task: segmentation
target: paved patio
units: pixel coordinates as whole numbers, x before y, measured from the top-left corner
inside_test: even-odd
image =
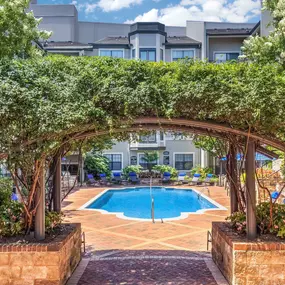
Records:
[[[65,220],[68,222],[80,222],[82,225],[82,229],[85,233],[87,251],[92,252],[96,250],[107,250],[111,249],[130,250],[152,249],[153,250],[176,250],[203,251],[207,251],[207,231],[211,229],[211,225],[212,221],[222,221],[229,215],[229,211],[216,210],[214,211],[208,211],[203,214],[191,214],[185,219],[166,222],[162,223],[158,222],[154,224],[150,222],[127,220],[117,218],[114,214],[102,214],[96,211],[84,210],[78,210],[80,207],[106,189],[104,188],[81,188],[80,190],[73,193],[65,200],[63,210],[66,216]],[[229,209],[230,202],[223,187],[208,187],[210,191],[210,198]],[[195,187],[199,191],[204,187]]]
[[[207,248],[207,233],[211,228],[212,221],[223,221],[229,214],[230,202],[223,187],[209,187],[209,197],[229,210],[223,210],[207,211],[202,214],[190,214],[186,219],[164,222],[158,222],[154,224],[150,222],[119,219],[113,214],[102,214],[96,211],[84,210],[77,210],[84,204],[107,188],[82,188],[73,192],[65,201],[63,207],[66,222],[80,222],[86,237],[86,254],[79,266],[69,281],[67,285],[77,285],[132,284],[173,284],[212,285],[223,285],[228,284],[212,261],[210,253],[206,252]],[[199,191],[204,187],[194,187]]]

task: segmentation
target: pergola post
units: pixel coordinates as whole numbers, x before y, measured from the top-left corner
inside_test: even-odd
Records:
[[[256,204],[255,181],[255,154],[256,148],[255,143],[254,141],[250,139],[248,143],[248,146],[247,150],[245,163],[246,175],[246,212],[247,234],[247,238],[250,239],[255,239],[257,234],[256,211]]]
[[[62,212],[61,211],[61,155],[57,155],[54,159],[55,159],[54,165],[55,165],[53,180],[53,210],[58,213]]]
[[[238,177],[237,164],[237,160],[236,155],[237,157],[237,152],[235,147],[232,143],[230,146],[229,153],[229,164],[230,186],[230,198],[231,214],[238,211],[238,204],[237,189]]]
[[[35,200],[35,204],[38,205],[37,210],[35,216],[35,236],[36,240],[44,240],[45,238],[45,174],[44,167],[42,164],[39,179],[39,184],[40,186],[36,194]]]

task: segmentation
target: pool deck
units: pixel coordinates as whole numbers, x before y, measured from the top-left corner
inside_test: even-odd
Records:
[[[208,188],[210,192],[209,197],[229,210],[219,210],[209,211],[199,214],[191,214],[185,219],[172,221],[158,222],[154,224],[149,221],[137,221],[121,219],[112,214],[103,214],[97,211],[83,210],[79,210],[83,205],[106,189],[111,189],[111,187],[101,188],[84,187],[73,191],[63,203],[63,210],[66,222],[80,222],[82,225],[82,229],[85,233],[86,237],[86,251],[91,254],[96,251],[115,250],[173,250],[198,251],[207,251],[207,231],[211,230],[211,223],[214,221],[223,221],[229,214],[230,201],[224,188],[214,186]],[[178,188],[194,188],[200,192],[204,187],[178,186]],[[208,197],[207,191],[202,192]],[[113,188],[118,189],[118,187]]]

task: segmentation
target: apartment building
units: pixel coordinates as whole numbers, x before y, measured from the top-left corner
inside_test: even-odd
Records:
[[[79,21],[77,9],[74,5],[38,5],[36,0],[30,5],[36,17],[43,17],[40,28],[54,32],[52,36],[48,42],[42,43],[48,53],[63,54],[69,56],[109,56],[119,58],[171,62],[185,58],[202,59],[220,63],[238,58],[241,53],[242,42],[251,35],[263,33],[266,35],[270,29],[267,24],[271,17],[266,11],[262,13],[261,21],[257,23],[234,23],[194,21],[189,20],[181,27],[169,26],[156,22],[142,22],[130,24],[87,22]],[[194,165],[209,166],[214,166],[214,159],[207,153],[195,147],[192,141],[192,136],[185,137],[157,131],[150,135],[137,137],[137,142],[132,143],[126,142],[117,142],[111,150],[103,151],[110,161],[110,167],[112,171],[118,171],[129,165],[140,165],[145,166],[143,156],[145,151],[156,151],[159,155],[159,160],[153,164],[161,164],[170,165],[182,171],[189,171]],[[76,168],[76,158],[66,158],[62,163],[71,164]]]

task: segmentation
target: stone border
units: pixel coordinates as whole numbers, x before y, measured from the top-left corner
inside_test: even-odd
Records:
[[[4,243],[0,244],[0,252],[6,252],[4,253],[15,252],[53,252],[60,251],[63,246],[69,241],[71,236],[73,236],[75,232],[81,230],[81,224],[79,223],[73,223],[71,224],[62,224],[65,225],[69,225],[74,227],[72,231],[67,235],[61,234],[56,237],[50,242],[45,244],[45,243],[36,243],[20,244],[14,243],[8,244],[10,243]]]
[[[175,189],[188,191],[190,190],[195,192],[209,202],[217,207],[218,208],[215,208],[201,209],[195,212],[181,212],[179,217],[169,218],[159,219],[155,219],[155,222],[161,222],[161,220],[166,221],[172,221],[185,219],[190,215],[197,215],[205,213],[207,211],[227,210],[227,208],[221,205],[203,193],[199,192],[197,189],[193,188],[189,188],[169,187],[164,187],[166,189]],[[102,196],[107,192],[111,190],[114,191],[121,191],[125,189],[133,189],[140,188],[139,186],[137,187],[124,187],[120,189],[112,188],[106,189],[87,202],[78,209],[79,210],[96,211],[102,213],[100,214],[116,215],[117,218],[128,220],[140,221],[149,222],[153,220],[151,219],[134,218],[125,216],[123,212],[111,212],[104,210],[100,209],[96,209],[86,208]],[[153,188],[159,187],[163,187],[164,186],[153,186]]]
[[[90,260],[91,259],[83,258],[74,272],[71,277],[67,282],[66,285],[77,285],[85,270]]]
[[[240,236],[234,234],[234,232],[228,231],[226,232],[224,227],[225,223],[223,222],[213,222],[212,225],[213,231],[218,231],[220,236],[222,237],[227,244],[235,250],[242,250],[249,251],[247,250],[256,251],[266,251],[285,250],[285,241],[271,242],[273,241],[247,241],[245,237],[244,238]]]

